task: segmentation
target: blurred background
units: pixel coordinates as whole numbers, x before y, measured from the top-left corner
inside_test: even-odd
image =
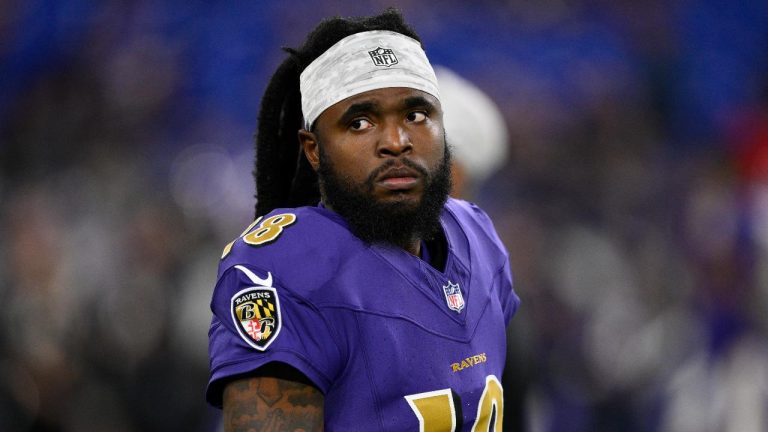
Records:
[[[509,431],[768,431],[768,57],[768,1],[688,0],[398,1],[259,1],[237,2],[97,0],[0,0],[0,431],[215,431],[218,413],[205,405],[203,394],[207,378],[208,304],[221,248],[250,223],[253,213],[252,140],[261,93],[283,55],[280,46],[297,46],[321,17],[378,14],[385,6],[397,5],[422,37],[430,59],[476,84],[499,106],[507,126],[507,159],[473,184],[467,196],[489,211],[511,254],[516,290],[524,302],[512,325],[505,393]]]

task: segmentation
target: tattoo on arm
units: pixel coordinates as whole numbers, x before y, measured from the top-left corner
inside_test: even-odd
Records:
[[[323,431],[323,397],[319,390],[309,385],[272,377],[250,377],[231,382],[225,388],[223,397],[224,427],[225,432],[271,432],[276,431],[311,432]]]

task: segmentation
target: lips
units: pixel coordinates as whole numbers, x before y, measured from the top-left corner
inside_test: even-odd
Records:
[[[376,180],[376,183],[386,189],[393,190],[407,190],[413,188],[419,181],[421,174],[416,170],[406,167],[397,167],[388,169],[379,175]]]

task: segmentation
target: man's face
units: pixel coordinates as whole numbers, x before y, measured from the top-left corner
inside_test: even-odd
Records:
[[[449,155],[445,143],[441,109],[438,101],[429,94],[409,88],[385,88],[371,91],[345,99],[324,111],[317,120],[314,133],[301,135],[307,151],[307,139],[315,140],[306,155],[318,172],[321,190],[325,204],[346,218],[355,232],[366,241],[385,241],[398,244],[406,243],[414,238],[427,237],[439,227],[439,213],[450,189]]]

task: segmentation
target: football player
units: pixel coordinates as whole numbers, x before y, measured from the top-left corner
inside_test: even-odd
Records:
[[[445,137],[439,91],[435,74],[417,36],[397,11],[391,9],[378,16],[354,19],[335,18],[323,21],[277,69],[262,99],[256,143],[256,220],[223,251],[211,305],[209,402],[224,409],[224,430],[355,431],[502,431],[503,391],[500,381],[505,361],[505,329],[520,303],[513,290],[508,255],[485,212],[467,202],[449,198],[451,156]]]

